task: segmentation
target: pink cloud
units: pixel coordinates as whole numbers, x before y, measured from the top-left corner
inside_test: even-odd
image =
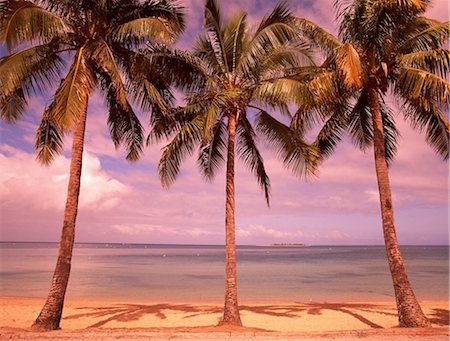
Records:
[[[288,232],[266,227],[262,225],[250,225],[244,228],[237,228],[236,233],[237,237],[244,240],[250,238],[256,238],[267,237],[273,239],[291,240],[296,239],[301,239],[304,235],[302,231]]]
[[[70,160],[62,156],[57,158],[50,167],[40,166],[35,160],[35,155],[24,152],[7,145],[0,145],[0,178],[1,194],[0,199],[5,210],[10,206],[24,205],[41,210],[64,210],[69,173]],[[100,160],[88,154],[84,154],[81,184],[80,209],[96,212],[113,208],[118,204],[122,196],[129,191],[128,187],[119,181],[110,177],[102,170]],[[32,171],[23,171],[27,169]]]

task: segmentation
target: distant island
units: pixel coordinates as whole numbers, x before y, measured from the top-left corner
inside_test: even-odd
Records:
[[[300,243],[299,243],[273,243],[275,244],[271,244],[271,246],[300,246],[304,247],[308,245]]]

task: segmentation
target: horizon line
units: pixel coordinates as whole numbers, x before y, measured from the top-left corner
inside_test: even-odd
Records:
[[[336,246],[340,246],[344,247],[349,246],[386,246],[383,244],[364,244],[366,243],[358,244],[314,244],[292,243],[268,243],[266,244],[235,244],[238,246],[254,246],[261,247],[266,246],[283,247],[297,247]],[[75,244],[103,244],[126,245],[174,245],[197,246],[225,246],[225,244],[217,244],[197,243],[199,244],[191,243],[153,243],[131,242],[104,242],[82,241],[75,241],[74,245]],[[29,241],[7,240],[0,240],[0,243],[48,243],[59,244],[59,241]],[[450,242],[446,244],[400,244],[400,246],[450,246]]]

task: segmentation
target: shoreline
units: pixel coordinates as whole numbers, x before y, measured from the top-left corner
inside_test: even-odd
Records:
[[[84,300],[66,299],[61,326],[62,330],[46,333],[33,333],[29,329],[44,303],[46,298],[0,297],[2,313],[0,319],[0,339],[12,338],[19,339],[52,339],[69,340],[78,338],[84,340],[113,340],[119,335],[128,340],[148,338],[155,339],[195,339],[210,340],[226,339],[230,335],[236,333],[238,339],[294,339],[301,336],[322,340],[340,338],[347,340],[376,337],[376,340],[391,340],[394,332],[404,336],[408,340],[417,336],[417,340],[428,334],[432,340],[448,340],[449,330],[449,301],[422,301],[421,305],[434,326],[429,330],[415,330],[399,328],[395,302],[283,302],[264,303],[264,302],[240,303],[241,317],[244,327],[216,327],[222,313],[222,303],[214,303],[159,302],[151,301],[136,302],[120,300]]]

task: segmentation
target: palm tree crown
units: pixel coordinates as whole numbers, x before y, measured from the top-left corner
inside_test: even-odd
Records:
[[[65,130],[73,130],[78,118],[87,108],[88,99],[94,88],[99,85],[109,109],[108,123],[114,143],[118,146],[123,143],[128,150],[127,159],[136,161],[142,150],[143,130],[126,97],[126,88],[121,76],[129,74],[131,49],[151,39],[170,41],[184,28],[183,12],[180,8],[165,0],[158,1],[152,0],[141,3],[137,0],[115,1],[17,1],[10,0],[0,3],[0,29],[1,37],[10,51],[9,55],[0,59],[0,78],[2,86],[0,90],[0,105],[2,118],[8,122],[16,122],[24,113],[30,96],[43,93],[60,80],[59,86],[56,91],[53,100],[44,113],[36,140],[39,160],[48,164],[62,148],[62,136]],[[72,62],[65,77],[61,78],[65,63],[71,57]]]
[[[350,2],[336,2],[340,21],[340,41],[336,38],[313,23],[304,19],[297,19],[302,32],[316,45],[324,51],[326,58],[322,72],[331,76],[339,73],[343,82],[340,92],[331,87],[326,88],[344,109],[336,111],[326,127],[331,129],[322,131],[320,136],[322,144],[337,137],[330,132],[339,134],[347,128],[355,144],[363,149],[369,147],[373,141],[373,132],[368,94],[368,89],[376,89],[379,98],[389,93],[395,97],[404,116],[414,129],[425,130],[427,142],[446,160],[449,155],[449,124],[445,112],[450,99],[450,86],[448,80],[450,50],[442,47],[449,38],[450,28],[449,22],[443,23],[422,16],[428,7],[429,1],[360,1]],[[391,110],[384,102],[380,101],[386,143],[385,148],[388,161],[395,157],[398,133]],[[310,121],[316,122],[313,111],[299,113],[294,121],[307,126]],[[321,151],[326,155],[330,155],[335,144],[329,144]],[[334,126],[337,114],[343,119],[339,127]],[[325,100],[323,95],[321,101],[336,105],[337,101]],[[354,101],[342,101],[343,96],[347,98],[353,95]],[[329,118],[330,109],[323,117]]]
[[[193,153],[195,146],[199,146],[198,165],[206,178],[212,179],[216,171],[225,160],[225,156],[227,136],[226,123],[230,116],[235,116],[237,127],[237,152],[242,160],[255,174],[265,193],[266,199],[269,200],[269,180],[256,144],[256,130],[252,127],[253,120],[249,114],[254,113],[256,128],[278,147],[278,151],[285,159],[295,154],[300,157],[295,165],[291,165],[293,170],[302,175],[314,172],[313,162],[317,157],[317,153],[292,131],[268,113],[268,109],[275,109],[288,114],[287,97],[284,93],[271,91],[265,84],[287,75],[291,68],[307,65],[313,65],[310,48],[303,42],[296,38],[291,13],[282,3],[263,19],[257,28],[251,33],[247,28],[246,12],[235,13],[224,23],[216,1],[206,1],[205,18],[204,22],[207,34],[199,37],[192,53],[178,50],[173,51],[161,46],[150,46],[147,53],[149,63],[177,71],[170,81],[187,92],[186,99],[187,105],[176,109],[169,115],[162,116],[155,120],[150,140],[165,138],[174,134],[174,138],[164,149],[159,168],[160,175],[164,185],[168,186],[175,181],[180,169],[180,164],[185,157]],[[277,134],[273,131],[288,132],[293,136]]]

